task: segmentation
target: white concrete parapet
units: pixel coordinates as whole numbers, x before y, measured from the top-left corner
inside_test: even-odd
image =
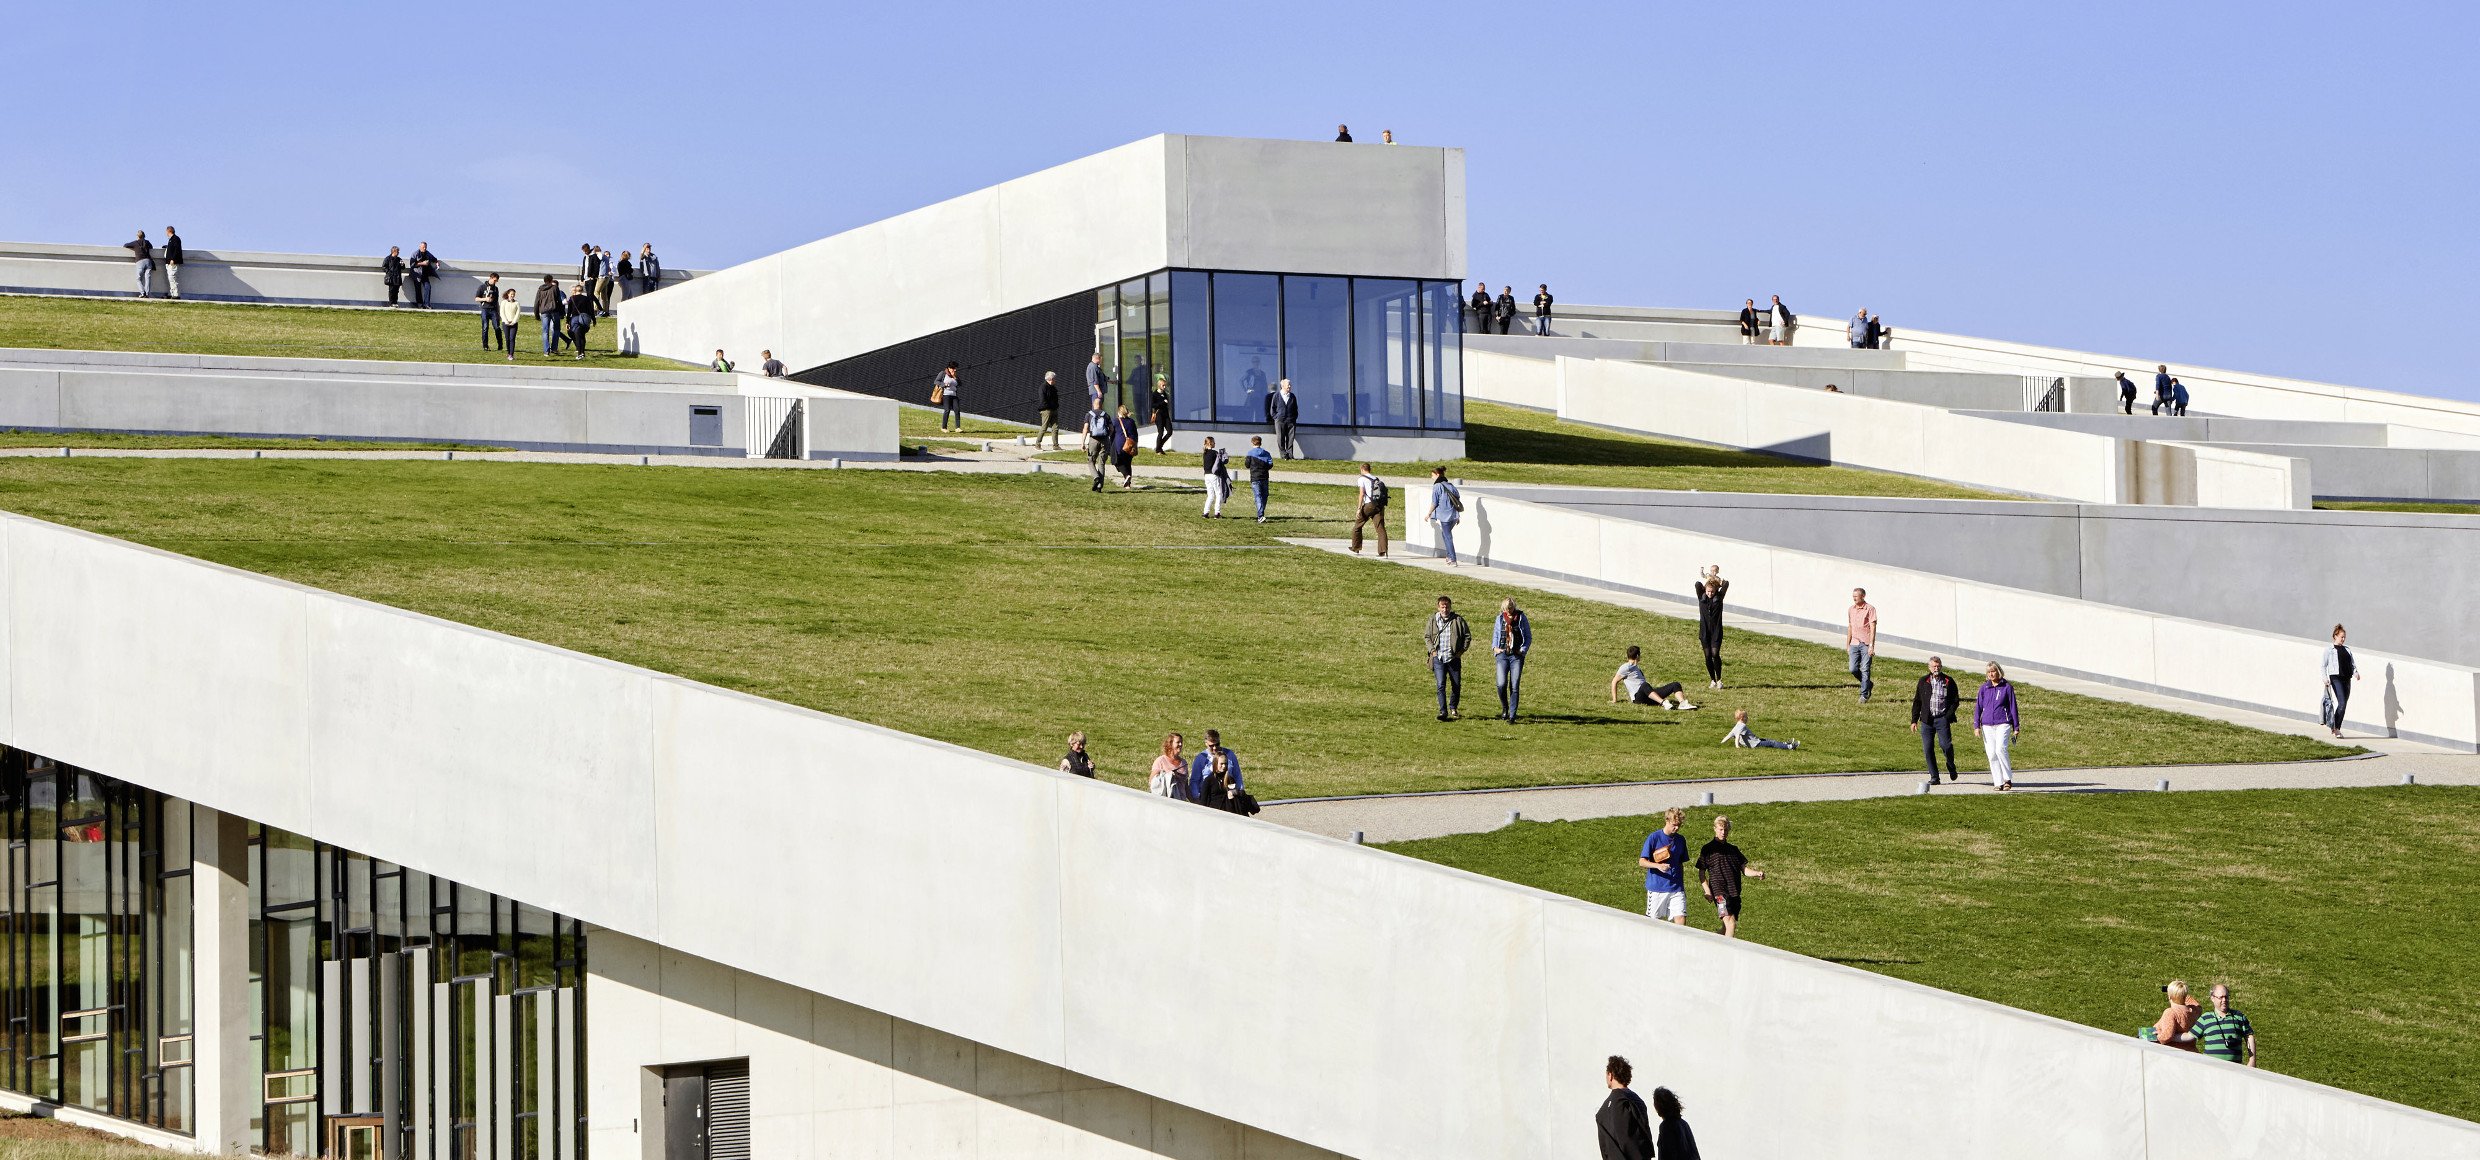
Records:
[[[187,247],[181,274],[183,300],[309,305],[385,305],[387,293],[378,267],[385,250],[366,256],[300,254]],[[119,246],[0,242],[0,292],[134,298],[136,287],[133,253]],[[556,263],[475,261],[442,254],[442,273],[432,284],[432,310],[476,312],[472,299],[488,273],[502,274],[502,287],[518,289],[525,310],[532,311],[533,286],[546,274],[556,276],[563,288],[582,275],[578,258]],[[167,292],[159,234],[150,228],[149,237],[158,247],[152,286],[158,297]],[[666,266],[661,288],[668,289],[705,273]],[[411,258],[413,242],[404,242],[404,256]],[[630,285],[625,293],[636,296],[639,287]]]
[[[2284,1152],[2367,1160],[2480,1155],[2479,1126],[1863,972],[680,679],[15,516],[0,518],[6,608],[0,740],[561,913],[612,931],[1295,1140],[1370,1160],[1495,1160],[1586,1151],[1604,1055],[1626,1053],[1691,1099],[1698,1133],[1716,1155],[2231,1160]],[[1539,521],[1481,496],[1492,551],[1513,556],[1519,538],[1624,564],[1664,549],[1656,530],[1605,539],[1592,518],[1548,511]],[[1845,566],[1802,563],[1720,555],[1758,607],[1850,581]],[[1953,616],[1992,625],[1999,654],[2054,608],[1957,587]],[[2232,638],[2157,641],[2162,680],[2178,681]],[[755,1089],[784,1113],[848,1097],[804,1082],[761,1078]],[[2286,672],[2294,642],[2267,639],[2255,655]],[[595,1105],[597,1134],[635,1109]]]

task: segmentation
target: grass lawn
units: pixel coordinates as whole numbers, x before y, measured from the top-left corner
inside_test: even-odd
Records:
[[[1444,465],[1452,478],[1477,481],[1739,492],[1937,498],[2018,499],[1933,480],[1873,471],[1802,463],[1768,455],[1629,434],[1566,421],[1541,412],[1469,400],[1465,409],[1467,458],[1429,463],[1381,465],[1386,475],[1423,476],[1433,466]],[[1355,461],[1301,460],[1277,464],[1283,470],[1352,474],[1358,470]],[[1067,451],[1043,458],[1082,461],[1082,454]],[[1194,454],[1173,457],[1177,462],[1194,465]],[[1246,438],[1237,438],[1235,455],[1246,451]]]
[[[0,447],[75,448],[157,450],[171,449],[373,451],[450,450],[506,450],[482,444],[430,442],[391,442],[286,438],[265,438],[201,435],[150,435],[95,432],[48,432],[0,428]]]
[[[12,1160],[168,1160],[181,1154],[148,1147],[49,1118],[0,1112],[0,1155]]]
[[[973,440],[1010,440],[1033,431],[1032,427],[994,418],[963,416],[964,427],[961,434],[952,427],[944,433],[939,426],[943,414],[939,409],[913,404],[901,404],[899,412],[900,437],[909,445],[925,438],[935,440],[943,436]]]
[[[1199,492],[1189,484],[1093,494],[1073,476],[852,471],[772,472],[430,461],[27,459],[0,462],[0,507],[1042,764],[1056,763],[1067,732],[1084,727],[1112,779],[1138,785],[1163,731],[1222,728],[1262,798],[1777,772],[1911,768],[1919,749],[1904,723],[1915,665],[1880,663],[1886,696],[1860,707],[1834,649],[1734,631],[1726,645],[1732,689],[1693,714],[1608,704],[1606,686],[1624,644],[1640,643],[1656,679],[1702,680],[1694,622],[1577,600],[1524,596],[1538,633],[1522,725],[1495,723],[1485,635],[1496,587],[1279,544],[1273,537],[1344,535],[1345,493],[1324,486],[1277,486],[1273,522],[1198,519]],[[2031,689],[2019,766],[2272,760],[2345,753],[2322,742]],[[1482,651],[1467,661],[1467,721],[1437,723],[1420,631],[1440,591],[1474,612]],[[1747,706],[1766,735],[1804,740],[1800,752],[1730,750],[1719,745],[1732,706]]]
[[[0,347],[170,352],[236,356],[330,358],[474,363],[504,361],[504,353],[481,349],[478,310],[468,301],[435,300],[432,310],[372,310],[169,301],[0,295]],[[566,353],[551,359],[541,354],[540,332],[531,316],[521,320],[517,363],[615,370],[680,370],[684,365],[667,359],[618,355],[615,350],[616,319],[600,319],[590,334],[583,362]],[[517,284],[521,296],[530,308],[531,288]]]
[[[2480,874],[2480,790],[2423,788],[1899,799],[1730,807],[1736,841],[1768,878],[1748,885],[1744,938],[2129,1035],[2161,1013],[2161,984],[2182,977],[2202,995],[2214,981],[2227,981],[2257,1031],[2262,1067],[2470,1119],[2480,1117],[2480,990],[2470,971],[2480,959],[2480,923],[2472,922],[2471,881]],[[1657,817],[1521,824],[1499,831],[1394,845],[1394,851],[1641,913],[1644,901],[1634,854]],[[1697,809],[1682,827],[1692,853],[1711,833],[1712,809]],[[1718,931],[1710,906],[1692,899],[1693,923]]]
[[[2433,502],[2365,502],[2319,501],[2313,506],[2322,510],[2344,510],[2430,514],[2480,514],[2480,504]]]

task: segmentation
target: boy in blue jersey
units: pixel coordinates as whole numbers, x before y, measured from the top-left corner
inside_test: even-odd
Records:
[[[1680,832],[1684,811],[1674,808],[1665,812],[1663,829],[1647,836],[1640,850],[1639,866],[1645,870],[1646,916],[1684,925],[1687,921],[1683,873],[1687,856],[1686,843]]]

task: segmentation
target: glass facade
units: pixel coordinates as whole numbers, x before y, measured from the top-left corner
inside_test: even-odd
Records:
[[[247,827],[249,1040],[260,1109],[252,1124],[264,1154],[304,1156],[367,1154],[447,1160],[575,1160],[584,1156],[584,925],[572,919],[254,822]],[[180,1132],[194,1131],[193,809],[187,802],[18,750],[0,751],[0,1088]]]
[[[1171,270],[1097,291],[1097,343],[1116,382],[1106,407],[1127,403],[1141,421],[1150,419],[1144,396],[1157,374],[1167,376],[1175,420],[1256,425],[1267,423],[1266,403],[1278,380],[1291,378],[1303,426],[1458,430],[1462,426],[1460,285],[1456,283],[1407,279],[1185,270]]]
[[[192,1001],[189,811],[185,803],[21,751],[0,749],[0,827],[7,844],[0,872],[0,1089],[181,1132],[191,1131],[193,1092],[190,1056]]]

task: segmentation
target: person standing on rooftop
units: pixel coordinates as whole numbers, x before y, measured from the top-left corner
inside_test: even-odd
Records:
[[[599,314],[609,314],[612,308],[615,283],[615,265],[608,250],[598,245],[594,251],[598,260],[598,276],[591,284],[591,292]]]
[[[1337,135],[1334,140],[1338,143],[1352,143],[1353,139],[1349,133],[1348,125],[1339,124],[1337,128]]]
[[[427,310],[431,303],[431,283],[440,273],[441,263],[437,256],[428,250],[427,242],[419,242],[415,253],[408,262],[408,272],[412,281],[415,306]]]
[[[1881,318],[1874,314],[1869,314],[1864,329],[1864,347],[1868,349],[1881,349],[1884,339],[1884,329]]]
[[[637,274],[630,252],[624,249],[615,257],[613,271],[615,276],[606,299],[608,307],[615,307],[636,289]]]
[[[1770,345],[1781,346],[1791,345],[1796,318],[1777,295],[1773,295],[1769,309],[1770,321]]]
[[[387,289],[387,303],[392,307],[398,306],[401,287],[406,266],[399,246],[391,246],[389,251],[379,264],[383,282]]]
[[[1489,332],[1491,318],[1494,312],[1494,302],[1488,292],[1486,282],[1476,282],[1476,288],[1469,301],[1471,319],[1467,333],[1484,334]]]
[[[1060,772],[1090,779],[1098,779],[1098,771],[1087,749],[1088,735],[1082,730],[1071,733],[1068,739],[1068,749],[1058,767]]]
[[[1605,1078],[1608,1094],[1595,1115],[1600,1160],[1655,1160],[1656,1152],[1645,1104],[1628,1086],[1632,1081],[1632,1065],[1623,1056],[1613,1055],[1606,1060]]]
[[[1976,694],[1974,731],[1983,741],[1993,787],[2000,791],[2011,790],[2012,781],[2010,746],[2021,730],[2019,706],[2015,688],[2006,677],[2001,666],[1993,660],[1986,665],[1984,682]]]
[[[1546,284],[1540,284],[1533,301],[1535,316],[1535,336],[1548,336],[1550,332],[1554,299]]]
[[[1396,144],[1391,129],[1386,129],[1382,131],[1382,143],[1391,145]]]
[[[660,261],[649,242],[643,244],[639,255],[638,268],[640,280],[640,293],[651,293],[660,286],[662,270]]]
[[[1038,451],[1045,436],[1050,439],[1053,450],[1060,450],[1058,417],[1059,409],[1059,398],[1055,371],[1046,371],[1039,389],[1038,408],[1040,421],[1032,444]]]
[[[1866,345],[1868,317],[1867,309],[1862,307],[1847,326],[1847,336],[1850,347],[1854,349],[1864,349]]]
[[[2138,393],[2135,383],[2129,379],[2124,370],[2115,373],[2115,380],[2118,387],[2124,415],[2132,416],[2132,408]]]
[[[786,368],[784,363],[773,356],[771,350],[762,350],[761,355],[762,359],[761,370],[763,377],[777,379],[784,378],[786,374]]]
[[[133,253],[138,298],[152,297],[152,275],[154,263],[154,245],[148,239],[145,231],[139,230],[134,241],[123,243],[123,247]]]
[[[1872,671],[1877,639],[1877,610],[1867,602],[1865,588],[1854,588],[1852,592],[1852,602],[1847,611],[1846,648],[1849,674],[1859,683],[1859,702],[1868,703],[1873,688]]]
[[[2209,1057],[2254,1068],[2256,1064],[2257,1050],[2251,1022],[2246,1015],[2230,1007],[2231,991],[2227,984],[2214,984],[2209,993],[2211,1008],[2197,1018],[2193,1027],[2199,1053]]]
[[[178,300],[181,296],[179,278],[185,257],[183,241],[174,227],[168,225],[164,230],[163,258],[169,297]]]
[[[1506,335],[1517,312],[1518,306],[1512,294],[1512,284],[1502,285],[1502,290],[1496,301],[1495,314],[1499,334]]]
[[[2180,378],[2173,376],[2171,383],[2173,415],[2181,417],[2186,416],[2190,395]]]
[[[2154,381],[2154,396],[2151,407],[2152,414],[2158,416],[2172,403],[2172,379],[2167,370],[2166,364],[2157,365],[2157,371]]]
[[[1743,310],[1739,314],[1739,326],[1744,344],[1755,345],[1760,342],[1763,325],[1761,321],[1760,312],[1756,309],[1753,298],[1745,299]]]
[[[714,356],[710,363],[710,370],[717,373],[730,373],[734,371],[736,365],[727,356],[725,350],[719,348],[715,351]]]

